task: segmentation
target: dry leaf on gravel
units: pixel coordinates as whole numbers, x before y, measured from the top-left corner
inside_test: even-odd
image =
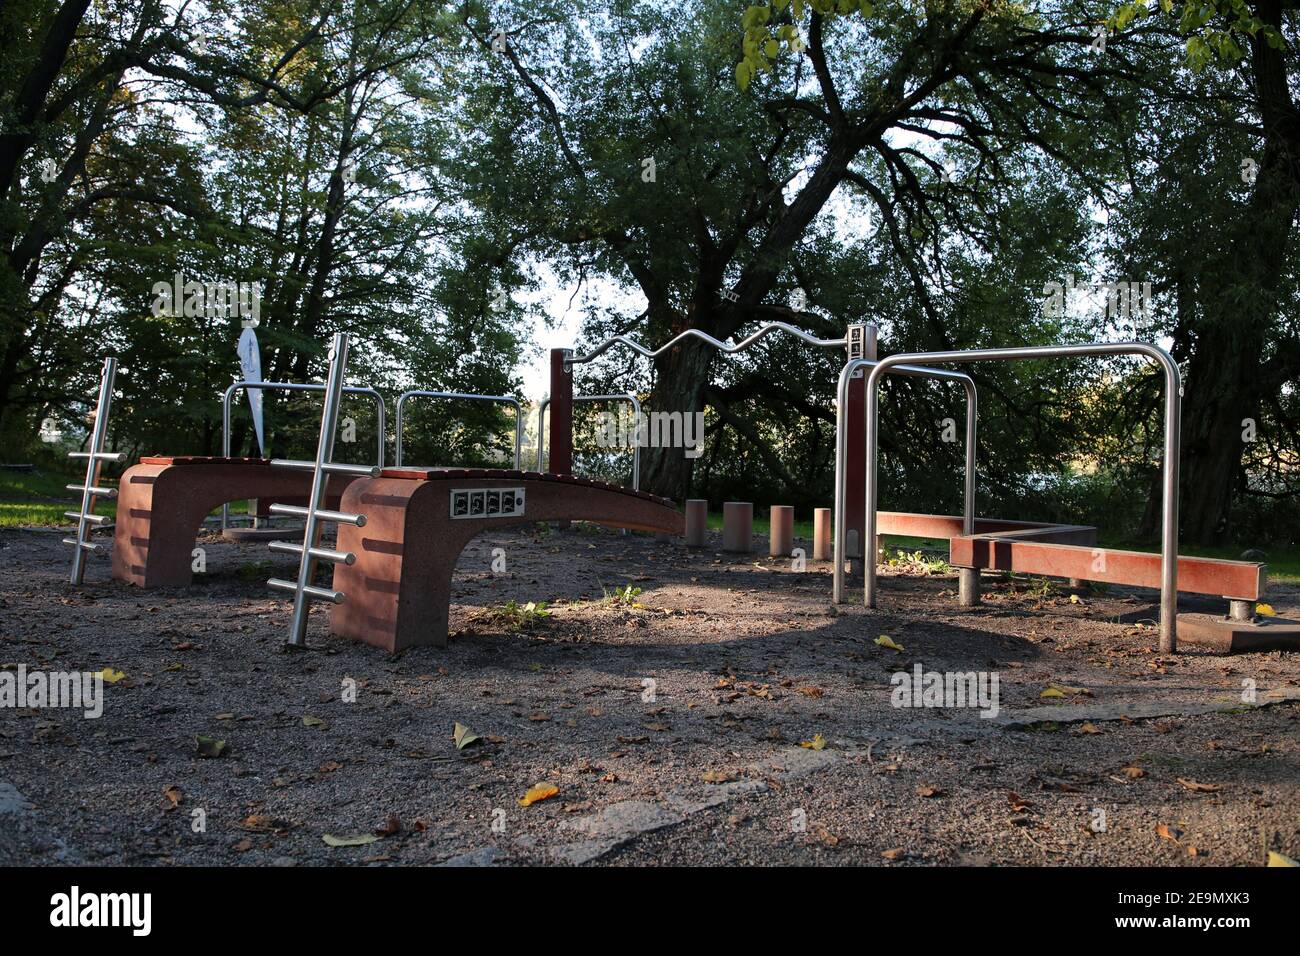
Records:
[[[527,807],[535,803],[551,798],[559,793],[558,786],[548,783],[540,783],[530,788],[518,802],[520,806]]]
[[[325,834],[321,837],[327,845],[333,847],[351,847],[371,844],[379,841],[380,837],[372,833],[366,834],[357,834],[342,836],[337,836],[330,834]]]
[[[800,741],[800,747],[819,751],[825,749],[826,745],[826,741],[822,734],[815,734],[811,740]]]
[[[1202,783],[1188,778],[1176,777],[1177,783],[1192,792],[1215,792],[1222,789],[1222,784],[1210,784]]]
[[[1180,838],[1185,832],[1177,828],[1162,823],[1157,826],[1156,831],[1161,838],[1169,840],[1176,844],[1180,844]]]
[[[453,732],[453,740],[457,749],[460,750],[476,742],[480,742],[480,737],[476,734],[468,727],[457,722],[455,722]]]
[[[887,635],[881,635],[873,642],[878,646],[898,652],[903,652],[905,648],[895,642]]]

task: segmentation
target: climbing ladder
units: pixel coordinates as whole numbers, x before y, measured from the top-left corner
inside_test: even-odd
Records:
[[[97,498],[116,498],[118,489],[100,486],[102,465],[103,461],[122,462],[126,454],[104,452],[117,364],[116,357],[105,357],[100,382],[100,386],[89,450],[70,453],[69,458],[87,458],[86,474],[83,485],[66,485],[67,490],[82,492],[80,511],[65,511],[65,517],[77,519],[76,537],[63,539],[63,543],[72,545],[74,549],[70,580],[73,585],[83,584],[86,554],[100,547],[89,540],[90,529],[110,526],[108,517],[93,514]]]
[[[349,336],[345,333],[335,333],[329,355],[330,364],[324,392],[324,404],[315,461],[273,459],[270,466],[312,471],[313,478],[307,506],[301,507],[282,504],[271,504],[270,513],[305,518],[303,544],[280,541],[270,542],[271,551],[298,555],[300,560],[297,581],[272,578],[267,582],[270,587],[294,593],[294,609],[287,644],[302,647],[305,643],[310,600],[324,600],[338,605],[346,599],[343,592],[312,585],[318,560],[351,565],[357,560],[354,553],[320,547],[321,522],[347,523],[363,528],[367,520],[364,515],[323,509],[330,476],[335,474],[378,477],[382,469],[377,465],[369,466],[334,463],[332,459],[347,359]]]

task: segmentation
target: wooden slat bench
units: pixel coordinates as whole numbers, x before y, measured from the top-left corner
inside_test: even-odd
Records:
[[[583,520],[613,527],[681,535],[685,519],[670,500],[589,479],[515,470],[388,468],[377,478],[357,478],[344,492],[339,510],[366,515],[365,527],[340,525],[337,549],[355,554],[355,563],[334,565],[333,588],[344,593],[343,602],[330,608],[330,631],[394,652],[418,645],[446,646],[452,574],[461,551],[480,531],[542,521]]]
[[[310,490],[312,473],[271,466],[268,459],[183,456],[141,458],[140,462],[126,471],[119,484],[112,556],[113,578],[146,588],[186,586],[191,583],[192,549],[205,517],[222,504],[252,498],[283,502],[305,499]],[[327,494],[336,503],[353,477],[332,476]]]

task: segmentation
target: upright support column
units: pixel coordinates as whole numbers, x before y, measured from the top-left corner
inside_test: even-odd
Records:
[[[793,506],[771,506],[770,512],[769,533],[769,557],[789,557],[793,549]]]
[[[858,371],[849,384],[847,408],[847,445],[845,515],[849,558],[860,558],[862,554],[863,529],[865,522],[865,395],[866,369]],[[855,324],[848,327],[846,349],[849,359],[862,358],[876,360],[878,353],[878,328],[872,324]]]
[[[978,568],[969,568],[963,567],[958,569],[959,577],[959,604],[963,607],[977,607],[980,603],[980,572]]]
[[[814,510],[813,555],[814,561],[826,561],[832,559],[832,511],[828,508],[818,508]]]
[[[749,502],[725,502],[723,516],[723,551],[735,553],[749,553],[753,551],[752,531],[753,505]]]
[[[688,499],[685,504],[685,539],[687,547],[700,548],[706,545],[708,501],[704,499]]]
[[[571,368],[565,368],[565,361],[572,356],[572,351],[567,349],[551,349],[550,354],[549,454],[548,473],[565,475],[572,474],[573,426],[573,377]]]

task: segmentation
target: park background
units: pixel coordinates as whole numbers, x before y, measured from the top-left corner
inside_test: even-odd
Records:
[[[1183,368],[1182,552],[1233,556],[1262,550],[1275,574],[1300,572],[1300,306],[1294,256],[1300,192],[1300,113],[1295,105],[1298,12],[1282,0],[1191,2],[732,2],[208,2],[10,0],[0,15],[0,459],[33,468],[0,470],[0,520],[9,525],[60,522],[70,451],[84,442],[103,354],[120,360],[109,442],[127,454],[219,454],[222,391],[239,376],[237,316],[154,314],[158,282],[257,282],[264,379],[319,382],[332,332],[352,334],[349,383],[377,386],[391,401],[406,387],[544,397],[547,347],[587,348],[617,333],[655,348],[687,327],[736,339],[773,320],[833,339],[852,321],[879,325],[882,353],[1133,339],[1165,345]],[[1148,544],[1159,530],[1159,370],[1127,360],[970,365],[981,389],[978,508],[985,515],[1098,524],[1106,544]],[[689,343],[652,362],[617,349],[578,371],[578,394],[635,391],[650,409],[706,414],[706,451],[693,462],[676,449],[642,451],[642,487],[669,496],[793,504],[802,518],[833,498],[835,386],[844,355],[775,335],[735,358]],[[943,441],[944,419],[962,420],[961,394],[936,384],[898,379],[882,392],[882,508],[959,513],[961,443]],[[406,461],[442,465],[499,463],[508,452],[512,413],[465,402],[412,405]],[[309,458],[319,419],[310,400],[267,393],[267,455]],[[626,480],[630,456],[604,451],[579,430],[578,472]],[[371,451],[373,412],[356,403],[357,438],[339,457],[361,462]],[[235,423],[235,453],[257,454],[243,401]],[[1090,286],[1147,289],[1140,309]],[[1076,293],[1054,309],[1050,289],[1074,282]]]

